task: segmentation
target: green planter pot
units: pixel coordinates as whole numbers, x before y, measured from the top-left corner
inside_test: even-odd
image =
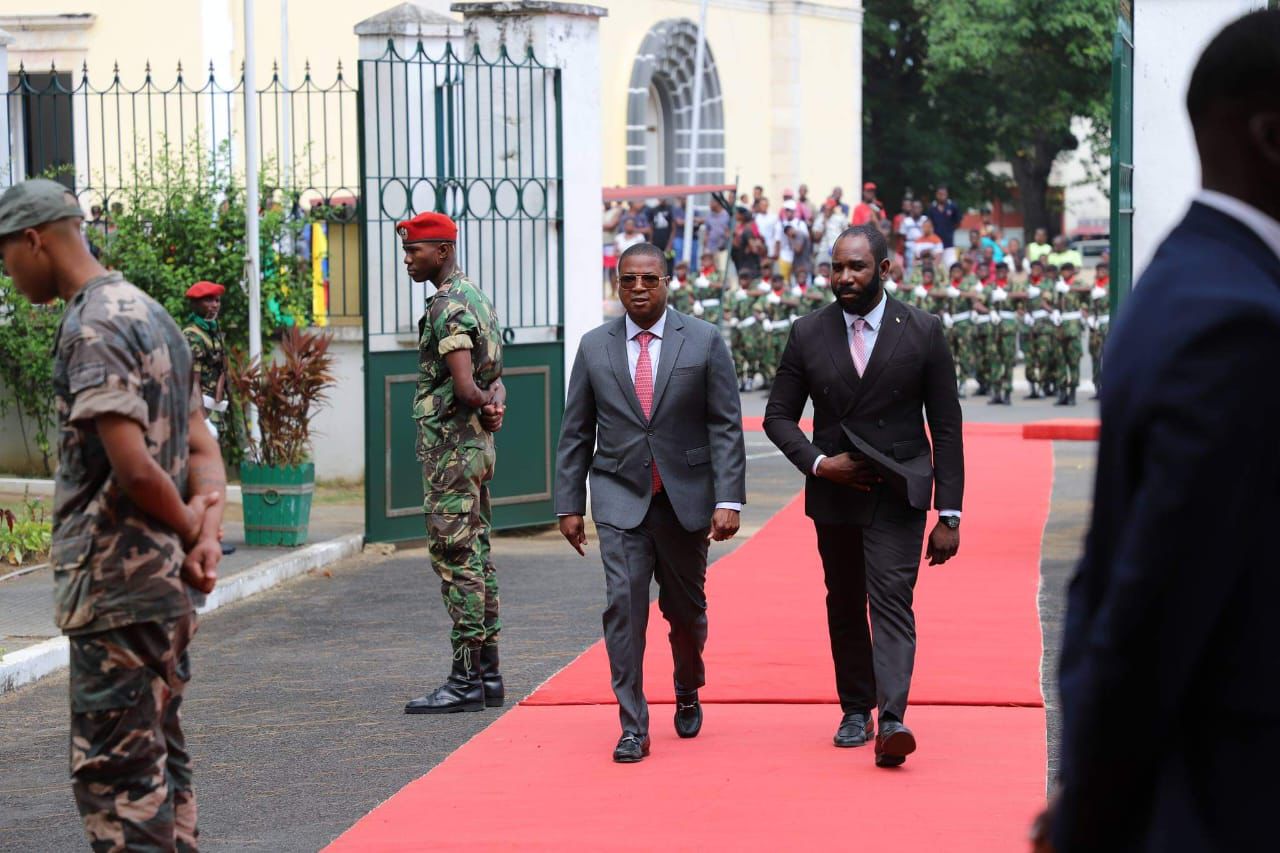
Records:
[[[308,535],[309,519],[314,489],[314,463],[308,463],[298,466],[266,466],[242,461],[240,468],[246,543],[251,546],[296,546],[305,544]]]

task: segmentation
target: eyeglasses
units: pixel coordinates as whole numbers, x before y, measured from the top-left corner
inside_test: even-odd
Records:
[[[655,289],[664,281],[669,277],[652,274],[623,274],[618,277],[620,287],[627,290],[631,290],[641,288],[648,290]]]

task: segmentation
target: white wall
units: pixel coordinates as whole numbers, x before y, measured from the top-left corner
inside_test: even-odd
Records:
[[[335,357],[334,372],[337,378],[336,386],[330,391],[328,405],[320,410],[313,424],[313,455],[318,480],[339,479],[362,480],[364,475],[364,448],[365,444],[363,346],[359,327],[330,327],[335,337],[330,348]]]
[[[1198,161],[1184,100],[1191,73],[1204,47],[1227,23],[1248,12],[1266,6],[1265,0],[1137,0],[1134,5],[1134,199],[1133,248],[1135,280],[1142,273],[1164,236],[1181,219],[1200,182]]]

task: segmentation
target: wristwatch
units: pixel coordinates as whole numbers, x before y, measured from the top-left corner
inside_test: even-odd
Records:
[[[959,516],[949,515],[939,516],[939,521],[951,529],[954,530],[958,529],[961,520]]]

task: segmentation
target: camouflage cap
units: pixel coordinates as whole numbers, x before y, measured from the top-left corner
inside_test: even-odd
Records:
[[[84,213],[72,193],[62,184],[46,179],[33,179],[11,186],[0,198],[0,236],[5,236],[22,230],[58,220],[73,217],[83,217]]]

